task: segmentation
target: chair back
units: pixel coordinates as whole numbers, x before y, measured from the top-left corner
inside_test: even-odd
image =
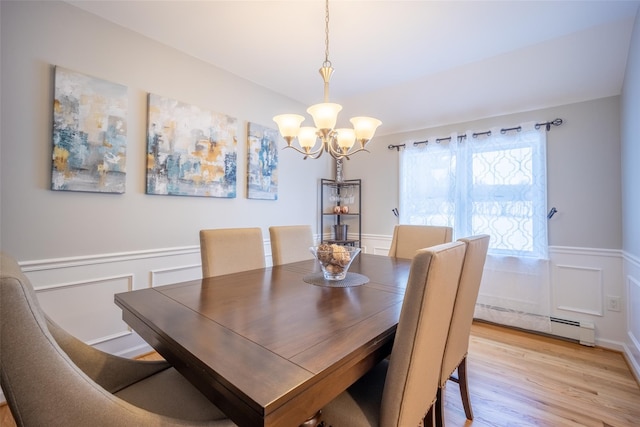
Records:
[[[465,245],[461,242],[453,242],[419,250],[413,259],[385,382],[380,415],[380,426],[414,426],[419,424],[433,403],[438,389],[443,354],[452,314],[465,252]]]
[[[458,241],[465,243],[466,251],[455,303],[444,354],[443,365],[440,382],[441,386],[445,384],[467,353],[471,327],[480,285],[489,244],[490,236],[484,234],[458,239]]]
[[[137,406],[111,393],[92,378],[94,374],[109,387],[120,389],[125,376],[129,376],[128,381],[145,381],[160,369],[163,374],[171,373],[179,377],[178,373],[163,362],[154,363],[142,362],[148,367],[142,368],[139,361],[124,358],[113,369],[105,368],[111,378],[101,378],[99,365],[86,374],[63,349],[68,348],[81,365],[96,355],[89,352],[100,352],[74,339],[46,317],[39,304],[33,287],[14,259],[0,251],[0,383],[17,426],[48,426],[139,427],[228,427],[236,425],[226,418],[220,418],[219,409],[214,406],[183,378],[164,383],[171,386],[170,399],[184,404],[187,409],[196,411],[191,420],[175,418],[181,411],[171,409],[164,411],[173,416],[160,415],[165,408],[156,413],[142,408],[146,406],[154,406],[148,389],[142,400],[143,405]],[[135,365],[141,371],[128,375],[127,361]],[[117,356],[105,355],[102,360],[108,366]],[[191,393],[183,396],[184,391]],[[61,345],[56,341],[61,338]],[[217,418],[209,418],[213,414]]]
[[[254,228],[234,228],[201,230],[199,234],[203,277],[211,277],[266,267],[264,245],[261,228]]]
[[[73,425],[112,426],[141,425],[152,425],[150,421],[145,419],[144,411],[116,398],[96,384],[79,369],[60,348],[48,329],[46,320],[30,283],[15,260],[4,253],[0,253],[0,383],[17,426],[52,426]],[[119,409],[131,415],[126,419],[119,418]],[[160,422],[158,417],[153,422]]]
[[[312,230],[310,225],[294,225],[292,226],[273,226],[269,227],[271,249],[273,265],[278,265],[306,260],[313,259],[313,256],[308,248],[314,245],[314,240]]]
[[[393,257],[406,258],[411,259],[419,249],[450,242],[452,241],[453,230],[451,227],[441,226],[411,225],[395,225],[391,246],[388,255]]]

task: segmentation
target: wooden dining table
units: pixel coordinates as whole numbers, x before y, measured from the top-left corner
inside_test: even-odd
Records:
[[[123,320],[239,426],[274,426],[295,427],[312,418],[324,406],[390,353],[399,318],[411,260],[361,253],[351,264],[348,274],[366,279],[367,283],[343,287],[340,282],[318,281],[319,267],[316,260],[311,260],[116,294],[115,303],[122,309]]]

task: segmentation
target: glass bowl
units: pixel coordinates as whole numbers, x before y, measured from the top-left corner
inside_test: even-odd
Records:
[[[344,246],[336,244],[321,244],[321,245],[308,248],[318,261],[321,267],[325,280],[344,280],[351,264],[361,250],[359,247],[349,246]]]

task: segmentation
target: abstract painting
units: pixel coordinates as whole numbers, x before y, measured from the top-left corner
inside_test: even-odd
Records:
[[[147,194],[236,198],[237,132],[237,119],[175,100],[149,93],[147,145]]]
[[[52,190],[80,191],[114,193],[124,193],[126,180],[127,110],[128,104],[127,87],[59,67],[55,67],[55,79],[53,115],[53,145]]]
[[[278,168],[278,159],[277,142],[279,138],[277,131],[254,123],[248,123],[248,157],[247,180],[247,198],[254,199],[277,200]]]

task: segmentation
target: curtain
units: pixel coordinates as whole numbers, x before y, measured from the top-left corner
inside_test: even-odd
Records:
[[[549,333],[550,296],[546,206],[546,134],[544,129],[537,129],[534,123],[520,124],[519,130],[503,131],[497,128],[479,133],[470,130],[460,135],[453,133],[448,138],[431,139],[425,144],[407,144],[400,156],[400,198],[399,215],[400,223],[409,224],[444,225],[453,227],[454,239],[477,234],[490,234],[491,240],[476,309],[476,317],[500,323]]]

